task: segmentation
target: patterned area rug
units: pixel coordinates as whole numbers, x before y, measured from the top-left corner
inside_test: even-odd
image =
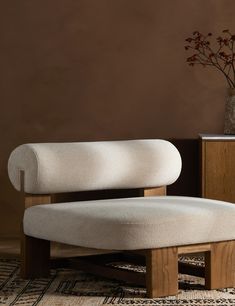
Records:
[[[181,289],[177,296],[163,298],[149,299],[145,298],[146,292],[145,288],[131,286],[123,282],[117,281],[113,281],[98,277],[78,271],[63,269],[51,270],[51,278],[26,281],[19,278],[19,260],[12,260],[0,259],[0,305],[49,306],[62,306],[84,305],[88,306],[103,305],[162,305],[166,306],[171,305],[224,305],[235,305],[235,289],[231,288],[229,289],[208,291],[204,290],[204,279],[186,275],[179,275],[179,281]],[[184,262],[190,262],[197,265],[203,265],[203,257],[181,257],[180,260]],[[135,269],[142,274],[146,268],[142,266],[134,266],[117,264],[126,269]]]

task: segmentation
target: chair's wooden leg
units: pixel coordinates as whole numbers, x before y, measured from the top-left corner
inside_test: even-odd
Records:
[[[178,292],[178,254],[177,247],[168,247],[170,248],[155,249],[146,251],[146,278],[147,296],[150,298],[162,297],[172,295],[176,295]]]
[[[235,241],[225,241],[223,242],[211,243],[211,250],[205,253],[205,285],[206,289],[216,289],[230,287],[235,287]]]
[[[21,241],[21,277],[26,279],[30,278],[34,278],[49,277],[49,271],[50,249],[50,242],[45,240],[39,239],[22,234]]]

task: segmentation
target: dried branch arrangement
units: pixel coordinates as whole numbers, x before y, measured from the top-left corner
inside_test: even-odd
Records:
[[[187,58],[187,62],[190,66],[201,65],[204,67],[210,66],[215,68],[221,72],[225,78],[230,88],[235,88],[235,64],[234,66],[235,58],[234,45],[235,39],[235,35],[228,30],[224,30],[222,36],[217,37],[215,41],[214,47],[212,47],[211,38],[212,40],[212,33],[208,33],[207,35],[204,35],[198,31],[193,31],[192,37],[188,37],[186,40],[187,44],[184,49],[188,51],[193,51],[193,54]]]

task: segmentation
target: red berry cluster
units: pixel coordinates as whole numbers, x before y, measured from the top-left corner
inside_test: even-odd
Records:
[[[191,37],[184,40],[188,43],[185,46],[185,50],[193,51],[192,55],[186,59],[187,63],[191,66],[197,65],[201,65],[204,67],[208,66],[212,66],[218,69],[224,76],[230,88],[235,88],[235,64],[234,66],[235,58],[234,45],[235,39],[235,35],[228,30],[224,30],[222,36],[217,37],[215,41],[216,47],[212,48],[211,38],[213,33],[208,33],[206,36],[198,31],[194,31]]]

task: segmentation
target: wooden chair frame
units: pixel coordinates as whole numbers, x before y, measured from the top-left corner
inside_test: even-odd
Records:
[[[205,285],[206,289],[217,289],[235,286],[235,241],[218,242],[201,244],[186,246],[176,246],[164,248],[115,253],[110,254],[81,257],[73,259],[62,260],[62,265],[73,268],[77,268],[87,272],[110,278],[127,281],[147,288],[147,297],[152,298],[178,294],[178,273],[184,273],[198,276],[205,277]],[[106,198],[128,197],[139,196],[155,196],[166,195],[166,187],[126,190],[116,190],[72,193],[43,195],[28,194],[24,193],[24,172],[20,171],[21,183],[21,197],[23,204],[23,211],[29,207],[41,204],[57,203],[65,201],[76,201]],[[50,242],[48,241],[27,236],[23,232],[23,227],[22,225],[21,244],[21,257],[22,261],[21,272],[21,278],[30,278],[45,277],[49,276],[50,262]],[[182,263],[178,263],[178,255],[181,254],[197,253],[200,252],[205,252],[205,268]],[[123,260],[128,262],[141,263],[146,265],[146,274],[129,271],[107,265],[107,263],[115,261]]]

